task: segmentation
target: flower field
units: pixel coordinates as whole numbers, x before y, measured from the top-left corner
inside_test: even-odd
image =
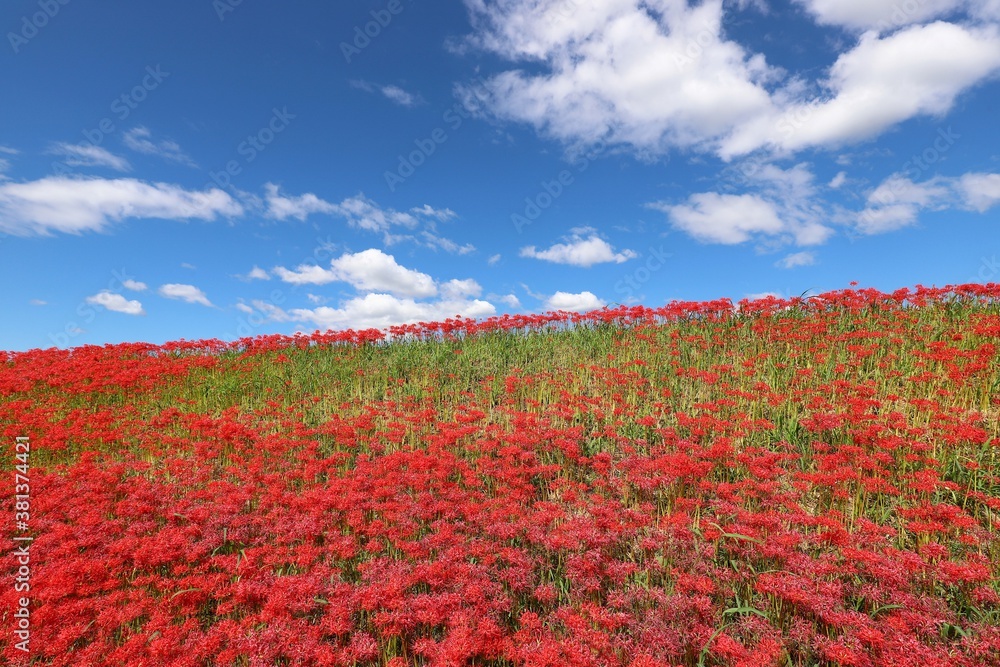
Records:
[[[6,354],[0,369],[0,428],[4,433],[0,664],[127,666],[402,665],[707,667],[722,666],[1000,666],[1000,284],[896,291],[844,290],[806,299],[692,303],[439,323],[372,331],[149,345],[135,344]],[[27,460],[31,502],[27,533],[15,526],[15,468]],[[30,535],[30,591],[16,591],[16,536]],[[30,596],[30,652],[17,648],[15,609]],[[30,458],[15,459],[18,436],[30,438]]]

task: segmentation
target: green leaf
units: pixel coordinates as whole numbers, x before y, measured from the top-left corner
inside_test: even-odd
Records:
[[[724,617],[731,614],[745,614],[750,613],[755,614],[767,620],[770,620],[769,615],[753,607],[743,606],[741,607],[735,607],[727,609],[723,612]]]

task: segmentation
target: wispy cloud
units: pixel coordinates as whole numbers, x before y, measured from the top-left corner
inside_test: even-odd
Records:
[[[377,93],[382,95],[394,103],[406,107],[411,107],[419,104],[423,102],[422,98],[418,95],[411,93],[396,85],[382,85],[363,80],[351,80],[350,83],[355,88],[371,93]]]
[[[167,139],[154,142],[150,130],[143,126],[138,126],[124,133],[123,141],[128,148],[140,153],[157,156],[176,163],[191,167],[197,167],[197,165],[181,148],[175,141]]]
[[[790,269],[798,267],[809,266],[814,264],[816,259],[814,253],[805,251],[787,255],[776,263],[779,268]]]
[[[47,152],[53,155],[61,156],[65,165],[73,167],[105,167],[124,172],[132,169],[129,163],[125,158],[113,154],[105,148],[89,144],[73,144],[61,142],[51,145]]]

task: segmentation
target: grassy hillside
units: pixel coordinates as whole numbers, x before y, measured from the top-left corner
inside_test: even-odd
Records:
[[[659,309],[636,308],[395,328],[389,336],[370,332],[153,345],[127,345],[10,353],[0,368],[0,427],[5,435],[2,543],[31,536],[29,592],[0,588],[3,622],[0,653],[11,664],[96,665],[701,665],[1000,665],[1000,285],[939,289],[836,292],[804,300],[673,304]],[[15,521],[15,465],[30,466],[29,516],[20,529]],[[30,597],[30,652],[17,648],[15,608]],[[20,566],[11,547],[0,562],[9,582]],[[16,437],[28,437],[30,455],[16,459]]]

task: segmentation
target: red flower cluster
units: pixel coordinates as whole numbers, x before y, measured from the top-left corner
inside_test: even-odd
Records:
[[[1000,284],[896,291],[848,290],[805,299],[670,304],[658,309],[623,307],[589,313],[448,320],[390,329],[244,339],[0,353],[0,428],[8,442],[27,434],[32,442],[31,653],[15,647],[13,612],[24,593],[0,587],[0,661],[12,665],[436,665],[606,666],[1000,665],[1000,479],[997,450],[1000,422]],[[19,567],[8,548],[0,559],[8,583]],[[0,521],[3,544],[13,544],[14,525]],[[4,516],[14,516],[13,494],[4,495]],[[12,451],[1,464],[14,477]]]

